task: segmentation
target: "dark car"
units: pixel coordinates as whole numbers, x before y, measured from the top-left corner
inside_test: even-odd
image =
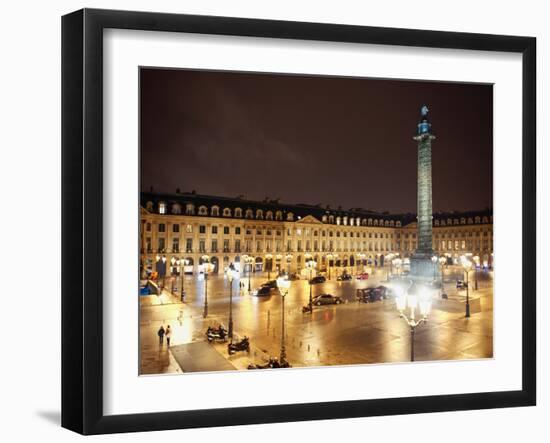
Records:
[[[288,276],[288,279],[292,281],[296,280],[300,280],[300,275],[296,273],[293,273]]]
[[[365,303],[369,303],[389,298],[391,294],[391,290],[384,286],[379,286],[377,287],[371,287],[357,291],[357,296],[358,300]]]
[[[349,274],[346,273],[342,274],[337,277],[337,281],[348,281],[352,280],[353,277]]]
[[[262,286],[257,290],[256,290],[253,294],[257,296],[268,296],[272,294],[272,288],[268,286]]]
[[[331,295],[332,294],[324,294],[316,296],[313,300],[313,304],[317,306],[325,305],[330,304],[338,304],[342,303],[342,301],[340,297]]]
[[[310,285],[311,284],[317,284],[326,282],[326,278],[323,276],[316,276],[309,280]]]
[[[262,284],[261,287],[267,287],[271,289],[275,289],[277,288],[277,284],[276,280],[270,280],[272,281],[268,281]]]
[[[467,283],[461,280],[457,280],[456,287],[458,289],[466,289],[468,285]]]

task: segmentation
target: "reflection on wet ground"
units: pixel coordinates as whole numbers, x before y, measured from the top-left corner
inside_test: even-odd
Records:
[[[356,289],[384,284],[386,271],[380,270],[368,280],[340,282],[333,281],[311,286],[312,296],[327,293],[339,296],[344,300],[344,304],[315,307],[313,313],[302,313],[302,307],[308,304],[310,288],[306,279],[293,281],[285,302],[285,341],[287,358],[293,367],[394,362],[410,361],[410,328],[399,316],[392,299],[367,304],[356,302]],[[191,369],[180,366],[166,346],[159,346],[157,334],[160,325],[170,325],[173,331],[171,345],[205,341],[206,326],[228,325],[229,305],[229,281],[222,275],[208,278],[208,316],[204,318],[204,280],[191,276],[185,278],[186,299],[183,305],[178,298],[165,293],[160,301],[156,295],[140,298],[140,326],[141,374],[184,372]],[[454,276],[449,272],[446,276],[446,291],[450,295],[448,300],[435,299],[428,323],[418,326],[415,337],[415,361],[491,358],[493,354],[493,335],[492,276],[488,273],[478,273],[478,291],[471,290],[473,313],[470,319],[464,318],[465,291],[456,291]],[[281,344],[281,296],[276,292],[270,296],[258,297],[247,293],[248,279],[243,277],[241,286],[239,279],[233,282],[233,314],[235,337],[249,336],[252,347],[250,354],[240,353],[228,357],[226,342],[210,345],[239,369],[245,369],[251,362],[262,363],[271,356],[279,356]],[[254,289],[267,280],[266,275],[251,277],[251,285]]]

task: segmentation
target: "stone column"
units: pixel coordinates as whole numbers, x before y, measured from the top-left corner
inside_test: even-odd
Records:
[[[432,134],[431,125],[428,119],[428,108],[424,104],[421,109],[421,118],[417,126],[417,130],[416,134],[413,138],[417,143],[418,154],[417,159],[417,248],[411,258],[411,276],[416,279],[421,280],[432,280],[437,273],[434,269],[434,264],[431,259],[434,254],[432,232],[432,162],[431,143],[436,137]]]

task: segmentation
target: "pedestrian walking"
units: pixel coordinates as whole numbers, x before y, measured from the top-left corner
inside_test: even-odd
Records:
[[[159,345],[161,345],[162,347],[164,336],[166,332],[162,324],[161,326],[157,333],[159,338]]]
[[[172,332],[170,325],[168,325],[165,332],[167,343],[167,347],[171,346],[170,345],[170,340]]]

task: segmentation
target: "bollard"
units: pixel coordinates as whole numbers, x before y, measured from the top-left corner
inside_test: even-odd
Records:
[[[320,356],[320,349],[317,349],[317,355]]]
[[[310,350],[310,344],[308,344],[308,353]]]
[[[299,346],[302,347],[302,343],[303,344],[301,340]]]

